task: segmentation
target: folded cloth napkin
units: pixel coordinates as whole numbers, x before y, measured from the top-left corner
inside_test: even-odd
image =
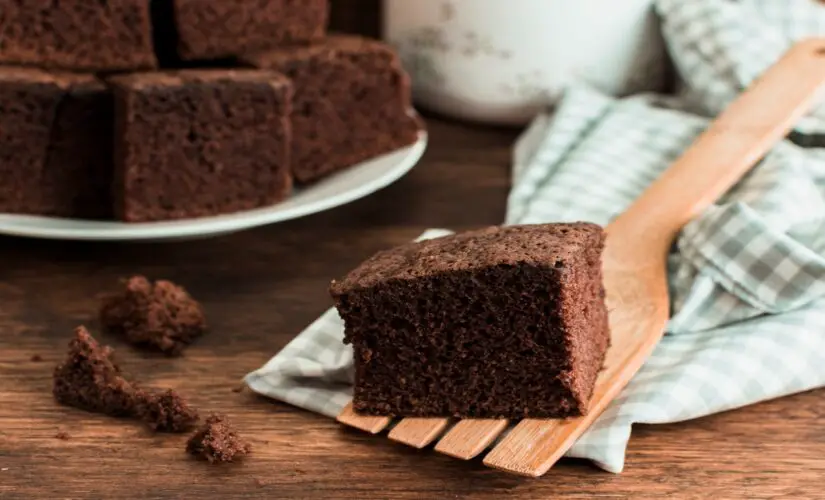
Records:
[[[825,385],[825,151],[784,141],[773,149],[754,171],[723,198],[682,230],[669,261],[672,313],[665,337],[630,384],[568,452],[568,456],[590,459],[606,470],[620,473],[633,423],[656,424],[686,420]],[[808,0],[744,0],[734,3],[723,0],[658,0],[656,4],[678,71],[685,76],[681,95],[671,98],[647,95],[615,100],[585,86],[568,89],[554,114],[539,115],[517,142],[505,224],[585,220],[606,224],[632,202],[709,124],[708,117],[717,113],[787,49],[793,39],[825,32],[825,9]],[[329,310],[263,367],[245,377],[252,390],[329,416],[335,416],[351,398],[352,358],[351,347],[342,345],[343,325],[335,310]],[[825,112],[816,108],[799,129],[802,138],[825,132]],[[448,232],[434,229],[421,237],[441,237]]]

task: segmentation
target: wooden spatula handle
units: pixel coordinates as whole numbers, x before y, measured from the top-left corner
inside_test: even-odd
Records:
[[[529,476],[541,476],[559,459],[617,395],[641,366],[661,337],[668,319],[668,295],[666,259],[673,238],[684,225],[722,195],[784,136],[809,108],[825,82],[825,40],[804,41],[792,48],[719,116],[688,150],[621,215],[607,227],[608,236],[603,258],[604,281],[610,313],[611,346],[607,354],[604,371],[599,375],[587,416],[565,420],[521,420],[484,459],[485,465]]]
[[[670,242],[681,228],[716,200],[730,188],[781,139],[786,135],[812,105],[825,81],[825,40],[816,39],[799,42],[733,102],[673,165],[651,185],[633,205],[615,221],[611,229],[618,230],[624,220],[630,221],[646,234],[639,237],[659,237]],[[647,221],[644,227],[638,225],[639,220]]]

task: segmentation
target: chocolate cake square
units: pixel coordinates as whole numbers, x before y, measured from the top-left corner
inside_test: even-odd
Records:
[[[178,55],[185,60],[222,58],[255,51],[267,50],[281,45],[305,43],[322,38],[325,34],[328,17],[328,0],[173,0],[178,39]]]
[[[599,226],[585,222],[490,228],[401,246],[375,255],[330,288],[333,299],[345,325],[345,342],[353,345],[355,365],[354,410],[361,414],[431,417],[498,418],[562,418],[585,414],[609,343],[609,334],[600,263],[605,234]]]
[[[0,0],[0,63],[38,66],[42,68],[97,72],[153,68],[157,65],[153,49],[150,15],[150,2],[146,0],[62,0],[58,2],[51,0]]]
[[[112,166],[111,149],[112,96],[103,83],[90,75],[66,73],[51,73],[31,68],[3,67],[0,71],[0,212],[101,219],[111,218],[110,190]]]
[[[292,80],[295,88],[293,123],[293,175],[297,182],[306,183],[317,180],[331,173],[416,142],[423,125],[411,110],[409,78],[402,68],[396,53],[384,43],[355,36],[335,35],[310,46],[285,48],[243,56],[242,61],[255,67],[282,72]]]
[[[129,222],[192,218],[252,209],[273,204],[287,198],[291,189],[291,177],[289,172],[291,85],[283,76],[272,72],[249,70],[185,70],[124,75],[111,78],[115,96],[114,204],[116,217]]]

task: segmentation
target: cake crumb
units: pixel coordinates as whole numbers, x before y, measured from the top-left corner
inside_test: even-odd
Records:
[[[255,478],[253,482],[258,488],[262,488],[266,486],[266,483],[262,480],[258,478]]]
[[[64,431],[59,431],[55,436],[55,438],[62,440],[69,440],[71,437],[68,433]]]
[[[232,392],[237,393],[239,393],[243,392],[245,386],[242,384],[232,388]]]
[[[205,331],[206,327],[205,317],[201,305],[191,297],[185,289],[168,280],[159,280],[152,282],[145,277],[137,275],[126,280],[122,291],[106,298],[101,305],[100,314],[101,323],[107,331],[124,336],[131,344],[160,351],[169,356],[176,356],[181,354],[183,350]]]
[[[43,360],[42,356],[38,354],[35,354],[30,357],[30,361],[33,362],[39,362],[43,361]]]
[[[84,326],[78,326],[69,345],[67,358],[55,368],[53,392],[55,398],[59,403],[88,411],[114,416],[140,418],[154,431],[167,432],[183,432],[194,426],[198,419],[198,412],[186,400],[173,390],[157,391],[140,388],[133,382],[122,376],[120,368],[114,361],[114,350],[107,346],[100,346]]]
[[[189,440],[186,448],[187,452],[197,457],[207,460],[211,463],[231,462],[248,454],[251,449],[250,444],[240,438],[230,425],[225,416],[212,414],[208,417],[205,423]]]
[[[55,368],[53,375],[53,395],[59,403],[93,412],[101,413],[113,416],[133,416],[135,412],[135,387],[121,375],[120,367],[113,360],[113,350],[107,346],[100,346],[83,325],[74,330],[74,336],[70,342],[66,359]]]
[[[183,398],[173,390],[169,389],[160,393],[155,393],[144,391],[138,391],[137,415],[154,431],[165,432],[183,432],[192,428],[199,418],[198,412]]]

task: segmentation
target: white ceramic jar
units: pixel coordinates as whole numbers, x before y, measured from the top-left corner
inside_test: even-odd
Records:
[[[667,56],[650,0],[385,0],[383,36],[397,48],[412,79],[416,102],[423,108],[464,119],[499,124],[523,124],[556,100],[561,89],[572,80],[581,80],[609,94],[620,95],[663,88],[667,78]]]

